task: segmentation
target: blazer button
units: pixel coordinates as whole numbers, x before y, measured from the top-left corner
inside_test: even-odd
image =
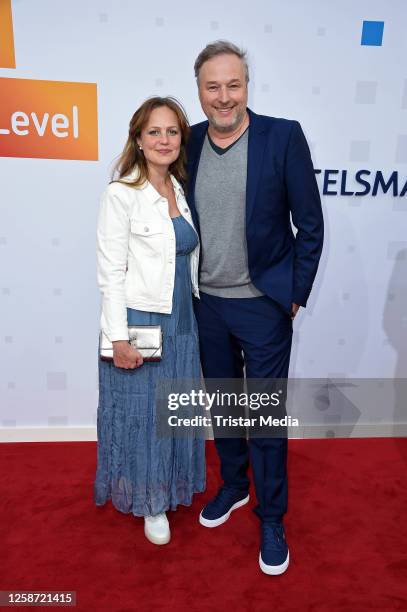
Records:
[[[145,232],[148,232],[149,231],[149,227],[145,226],[144,229]]]

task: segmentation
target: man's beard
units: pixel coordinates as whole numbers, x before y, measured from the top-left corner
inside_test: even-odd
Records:
[[[229,125],[224,125],[218,122],[215,117],[212,116],[209,121],[212,127],[213,127],[219,132],[226,133],[235,131],[238,126],[243,122],[245,114],[245,109],[240,112],[237,112],[234,120]]]

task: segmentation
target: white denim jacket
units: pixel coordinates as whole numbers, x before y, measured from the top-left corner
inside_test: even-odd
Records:
[[[97,229],[97,260],[98,282],[102,295],[101,328],[111,341],[128,340],[127,317],[127,307],[149,312],[171,313],[175,274],[176,246],[175,234],[172,221],[169,215],[167,199],[162,197],[148,181],[139,189],[113,181],[107,188],[102,196]],[[171,176],[178,208],[182,216],[194,227],[190,211],[182,189],[175,177]],[[192,287],[194,295],[199,298],[198,280],[199,242],[197,246],[190,254],[190,263]],[[134,173],[122,180],[132,180]]]

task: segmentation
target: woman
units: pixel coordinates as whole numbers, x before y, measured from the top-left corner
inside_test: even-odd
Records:
[[[131,119],[128,140],[117,165],[118,179],[108,186],[102,198],[97,234],[99,286],[103,295],[101,325],[103,331],[113,344],[113,362],[99,361],[98,450],[98,460],[95,484],[95,503],[102,506],[109,498],[119,511],[144,517],[145,536],[154,544],[164,544],[170,541],[170,530],[165,510],[175,510],[178,504],[191,505],[194,492],[202,492],[205,487],[204,441],[191,431],[189,437],[180,438],[156,436],[155,388],[158,379],[199,379],[200,371],[197,328],[192,305],[192,292],[198,296],[197,279],[199,242],[180,183],[185,181],[185,149],[189,128],[185,113],[173,98],[153,97],[142,104]],[[164,340],[162,361],[143,363],[142,355],[129,344],[127,325],[161,325]]]

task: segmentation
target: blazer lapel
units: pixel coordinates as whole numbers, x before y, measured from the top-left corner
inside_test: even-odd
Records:
[[[261,171],[266,141],[266,128],[260,116],[248,109],[250,119],[248,147],[247,178],[246,191],[246,227],[249,224],[254,207],[256,194]]]
[[[195,204],[195,189],[198,167],[203,145],[207,130],[208,122],[204,122],[192,128],[191,136],[188,148],[188,174],[187,197],[195,227],[200,235],[199,221]]]

